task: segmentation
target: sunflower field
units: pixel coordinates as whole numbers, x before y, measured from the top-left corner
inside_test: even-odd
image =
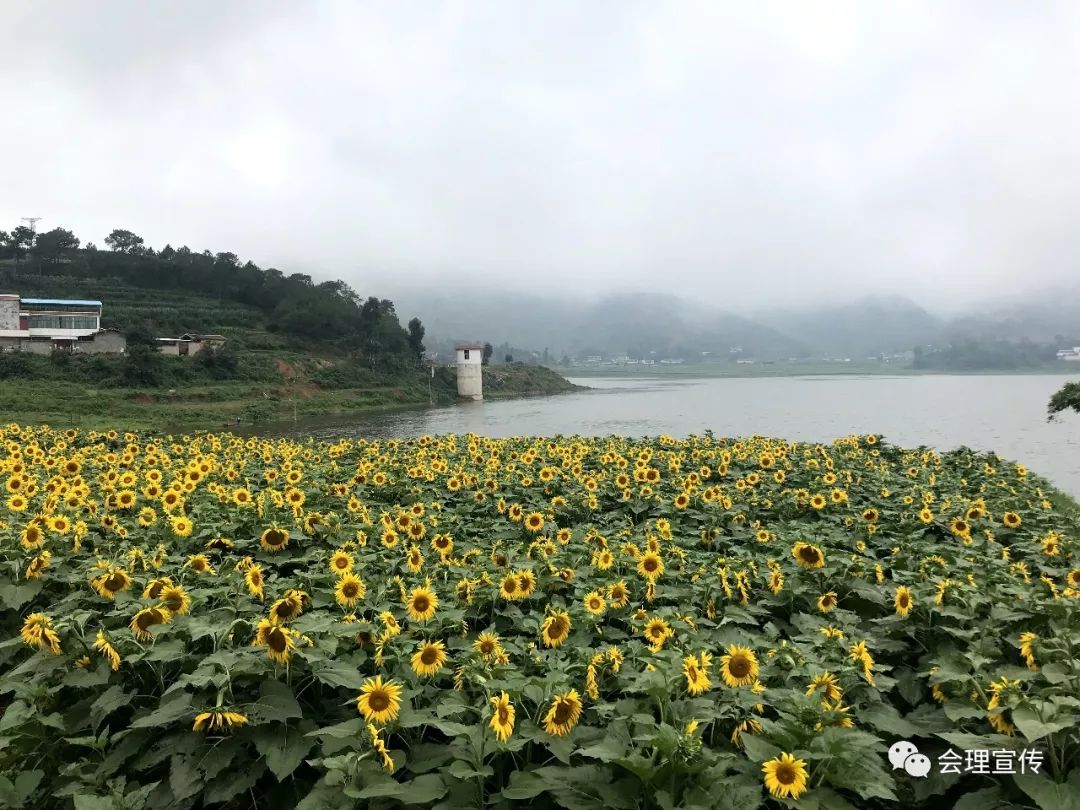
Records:
[[[206,434],[171,436],[0,425],[0,807],[140,810],[146,808],[660,808],[1024,807],[1059,810],[1080,805],[1080,560],[1075,506],[1027,470],[992,454],[892,447],[873,434],[813,445],[770,439],[572,437],[489,439],[472,435],[328,443]],[[1039,751],[1042,768],[1011,773],[933,771],[920,779],[890,765],[888,751],[900,739],[931,758],[962,751]]]

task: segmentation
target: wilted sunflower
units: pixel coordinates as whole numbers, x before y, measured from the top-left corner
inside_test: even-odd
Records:
[[[129,626],[137,639],[141,641],[150,641],[153,637],[150,628],[154,626],[171,622],[172,617],[169,611],[162,607],[149,607],[138,611],[132,619]]]
[[[113,671],[117,671],[120,667],[121,663],[121,657],[118,652],[109,641],[102,630],[99,629],[93,646],[109,661],[110,667]]]
[[[582,713],[582,702],[576,689],[572,689],[564,694],[554,696],[552,704],[544,718],[544,728],[547,733],[556,736],[566,736],[571,732],[577,723]]]
[[[569,636],[571,628],[571,620],[569,614],[565,611],[555,611],[545,618],[541,631],[541,638],[545,647],[556,648],[562,645]]]
[[[335,596],[337,603],[345,607],[353,607],[359,600],[364,598],[366,591],[365,585],[361,579],[349,573],[347,573],[340,578],[335,589]]]
[[[412,656],[410,662],[413,671],[420,677],[433,677],[441,671],[447,659],[447,654],[445,650],[445,645],[441,640],[432,642],[424,642]]]
[[[199,713],[196,717],[193,726],[193,732],[205,731],[209,733],[225,733],[236,727],[240,727],[248,724],[248,718],[243,713],[218,708],[208,712]]]
[[[764,785],[773,797],[783,799],[791,798],[796,800],[807,790],[807,777],[808,773],[805,760],[798,759],[788,753],[781,753],[781,755],[764,763],[762,769],[764,776]]]
[[[289,533],[284,529],[277,527],[271,527],[263,531],[260,537],[260,546],[265,550],[271,553],[275,553],[285,549],[288,545],[290,540]]]
[[[1035,671],[1039,669],[1034,656],[1034,644],[1039,638],[1037,634],[1033,632],[1028,631],[1021,634],[1019,639],[1021,655],[1025,658],[1026,665],[1030,670]]]
[[[250,594],[261,601],[264,597],[264,580],[262,570],[260,566],[256,564],[252,564],[245,572],[245,583]]]
[[[897,615],[906,618],[910,613],[912,606],[912,596],[910,590],[905,586],[901,585],[896,588],[894,599],[894,604]]]
[[[295,647],[295,633],[287,627],[274,623],[267,619],[262,619],[259,623],[255,640],[251,643],[255,646],[266,646],[269,657],[274,661],[281,664],[288,664],[292,656],[292,652]]]
[[[54,655],[60,655],[62,651],[58,634],[52,628],[52,619],[43,613],[37,612],[27,616],[20,631],[20,636],[24,643],[39,650],[47,649]]]
[[[832,702],[839,701],[843,696],[843,692],[839,684],[838,678],[833,674],[827,671],[815,676],[814,676],[806,690],[806,696],[812,696],[815,692],[822,691],[824,700]]]
[[[492,715],[489,725],[495,733],[498,740],[505,743],[512,734],[515,721],[515,709],[507,693],[503,690],[498,697],[492,697],[490,701],[492,706]]]
[[[384,683],[381,675],[365,680],[361,688],[361,693],[357,699],[357,709],[367,721],[380,725],[388,723],[395,719],[399,711],[402,686],[391,680]]]
[[[755,653],[749,648],[731,644],[727,649],[727,653],[721,657],[721,676],[725,684],[732,688],[748,686],[756,681],[759,671],[759,664]]]
[[[410,618],[417,621],[426,621],[434,617],[438,606],[438,598],[434,591],[426,587],[417,587],[409,594],[406,600],[406,609]]]
[[[818,546],[802,542],[797,542],[792,549],[792,555],[800,567],[807,569],[818,569],[824,566],[825,560],[824,554]]]

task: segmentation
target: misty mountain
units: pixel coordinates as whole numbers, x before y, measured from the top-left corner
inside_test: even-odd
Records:
[[[1080,339],[1080,300],[1074,295],[1035,294],[1028,299],[990,304],[973,302],[968,309],[952,315],[936,313],[904,296],[870,296],[847,303],[772,310],[736,310],[726,302],[690,301],[668,294],[618,293],[590,301],[555,295],[540,295],[488,290],[453,292],[439,291],[395,291],[398,314],[405,318],[420,316],[432,341],[475,340],[527,348],[539,352],[547,348],[552,356],[616,355],[698,358],[705,352],[729,358],[732,349],[741,348],[740,356],[762,359],[786,359],[790,357],[862,357],[911,351],[914,346],[939,346],[966,340],[992,341],[1005,340],[1076,345]]]
[[[778,311],[767,315],[770,322],[792,337],[808,345],[814,351],[836,356],[862,357],[907,351],[917,344],[937,343],[942,337],[945,321],[914,302],[901,296],[871,296],[850,303],[809,308],[798,311]]]
[[[486,291],[465,294],[405,291],[394,293],[398,313],[404,317],[420,316],[430,336],[438,339],[477,340],[531,347],[538,352],[546,347],[553,356],[591,354],[672,357],[700,356],[703,351],[727,355],[731,348],[740,346],[765,355],[785,356],[807,350],[803,342],[768,325],[708,304],[688,302],[671,295],[635,293],[611,295],[592,302],[560,297]]]

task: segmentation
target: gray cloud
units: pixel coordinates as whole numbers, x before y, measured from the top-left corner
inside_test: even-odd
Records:
[[[0,55],[0,84],[8,121],[0,130],[0,228],[33,213],[99,243],[112,227],[130,227],[158,248],[168,242],[237,253],[260,264],[345,278],[364,294],[410,284],[490,282],[506,287],[581,291],[664,289],[752,304],[889,291],[907,293],[935,305],[1070,281],[1077,240],[1071,214],[1080,202],[1080,104],[1072,86],[1080,70],[1080,7],[1073,3],[627,3],[144,3],[129,2],[8,4],[9,37]]]

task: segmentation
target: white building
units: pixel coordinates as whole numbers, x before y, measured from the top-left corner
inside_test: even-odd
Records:
[[[23,298],[17,294],[0,294],[0,350],[5,349],[38,353],[48,353],[55,349],[74,351],[79,350],[106,353],[122,352],[125,341],[101,329],[102,302],[96,300]]]
[[[456,358],[458,395],[463,398],[479,401],[483,399],[482,362],[483,346],[478,344],[459,344],[455,346]]]

